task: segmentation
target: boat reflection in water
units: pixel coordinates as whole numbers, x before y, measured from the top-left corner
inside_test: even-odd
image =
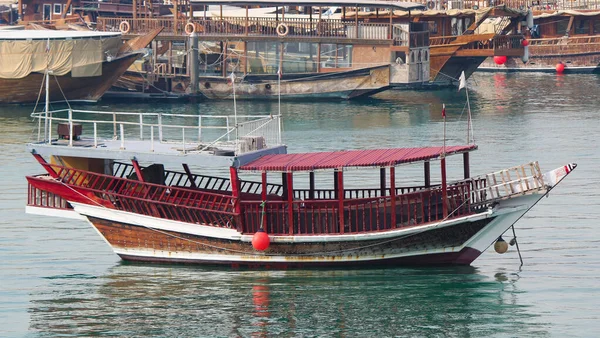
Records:
[[[55,335],[68,334],[78,336],[98,335],[131,336],[272,336],[276,335],[299,336],[419,336],[442,333],[448,336],[481,336],[488,333],[541,333],[539,324],[527,324],[535,321],[526,304],[522,304],[523,292],[516,288],[516,275],[499,273],[499,278],[491,278],[472,267],[459,267],[415,269],[317,270],[264,271],[252,270],[209,269],[196,267],[143,265],[123,263],[115,266],[103,276],[54,276],[47,287],[37,289],[31,293],[30,330]]]

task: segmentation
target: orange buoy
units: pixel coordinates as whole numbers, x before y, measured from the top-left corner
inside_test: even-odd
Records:
[[[555,68],[557,73],[558,74],[563,74],[563,73],[565,69],[565,65],[561,62],[557,64]]]
[[[494,246],[495,251],[500,254],[507,252],[508,248],[508,243],[501,237],[499,237],[495,243]]]
[[[494,56],[494,62],[498,65],[502,65],[507,61],[507,57],[505,56]]]
[[[270,239],[267,233],[261,228],[254,235],[252,239],[252,244],[254,248],[255,249],[259,251],[263,251],[267,249],[269,247],[270,243]]]

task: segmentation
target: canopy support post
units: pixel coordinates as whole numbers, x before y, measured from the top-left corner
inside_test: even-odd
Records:
[[[261,195],[262,199],[262,203],[266,203],[267,199],[267,173],[268,172],[264,171],[261,174],[261,178],[262,190]],[[263,207],[263,211],[261,214],[261,219],[262,217],[261,225],[262,223],[266,229],[267,225],[267,217],[265,212],[264,211],[264,205]]]
[[[424,164],[424,184],[425,188],[429,188],[431,185],[431,180],[430,165],[430,161],[425,161]]]
[[[396,212],[396,195],[395,174],[395,167],[393,166],[391,167],[390,168],[390,194],[391,198],[390,202],[391,206],[391,229],[396,228],[397,224],[396,217],[397,217]]]
[[[293,197],[294,199],[293,192],[293,173],[288,171],[287,176],[287,193],[288,211],[289,233],[290,237],[294,235],[294,213]]]
[[[385,167],[381,167],[380,170],[380,193],[381,197],[383,197],[387,195],[386,192],[386,171]]]
[[[339,203],[339,228],[340,226],[339,232],[340,234],[344,234],[344,227],[345,223],[344,216],[344,194],[343,175],[343,171],[341,168],[336,170],[337,184],[338,182],[337,192]]]
[[[467,152],[463,153],[463,163],[464,179],[466,179],[470,178],[470,167],[469,158],[469,154],[470,153]]]
[[[309,200],[314,200],[315,198],[315,175],[314,171],[310,171],[312,172],[309,172]]]
[[[233,203],[233,207],[235,215],[236,221],[237,229],[240,233],[244,233],[244,227],[242,221],[241,213],[240,192],[240,183],[238,173],[236,167],[230,167],[230,175]]]
[[[443,215],[444,220],[448,215],[448,206],[447,191],[446,170],[446,159],[444,155],[441,160],[441,177],[442,183],[441,181],[442,189],[442,193]]]

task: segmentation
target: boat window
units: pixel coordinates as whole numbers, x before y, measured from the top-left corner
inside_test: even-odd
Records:
[[[34,13],[39,13],[40,9],[40,5],[38,4],[34,4]]]
[[[415,51],[411,52],[410,61],[410,63],[414,63],[415,61],[415,52],[413,52]]]
[[[53,14],[61,14],[62,9],[62,5],[60,4],[54,4],[53,10]]]
[[[458,35],[458,31],[457,22],[458,22],[457,18],[452,18],[451,21],[451,34],[454,36]]]
[[[428,24],[428,29],[431,35],[432,34],[437,34],[438,32],[438,27],[437,22],[433,21],[429,21]]]
[[[581,19],[575,22],[575,34],[589,34],[589,20],[585,19]]]
[[[321,53],[320,57],[321,63],[321,68],[335,68],[336,66],[336,57],[338,52],[336,44],[321,44]]]
[[[593,34],[600,34],[600,20],[594,20],[593,23]]]
[[[67,13],[65,14],[70,15],[72,14],[72,5],[70,5],[68,9],[69,10],[65,12]],[[67,4],[64,4],[62,9],[64,10],[62,11],[65,11],[66,5]]]
[[[424,61],[428,61],[428,53],[426,50],[424,54],[425,56],[424,57]]]
[[[563,18],[565,19],[560,19],[556,24],[556,31],[558,35],[567,35],[567,30],[569,19],[567,18]]]
[[[303,73],[316,72],[317,68],[317,57],[318,45],[317,43],[295,42],[285,43],[285,52],[283,56],[283,69],[284,73]]]

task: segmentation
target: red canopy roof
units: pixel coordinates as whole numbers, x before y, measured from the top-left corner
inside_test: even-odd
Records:
[[[426,147],[424,148],[399,148],[364,150],[355,150],[324,152],[267,155],[258,159],[241,166],[239,170],[258,171],[280,171],[284,172],[293,171],[309,171],[321,169],[329,169],[349,167],[378,167],[393,166],[404,163],[408,163],[429,160],[439,158],[443,150],[443,147]],[[450,155],[467,152],[476,149],[477,145],[463,145],[461,146],[446,146],[446,155]]]

